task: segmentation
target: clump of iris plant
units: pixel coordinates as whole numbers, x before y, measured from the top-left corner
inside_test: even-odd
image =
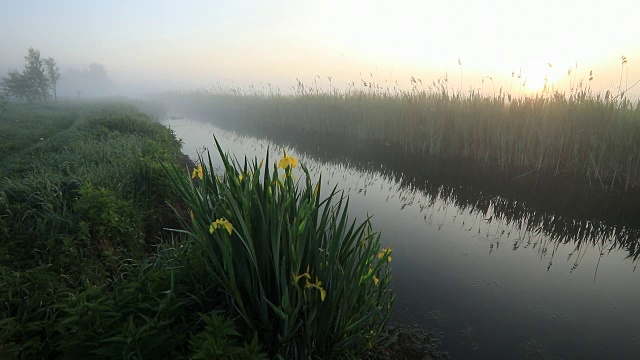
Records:
[[[390,247],[381,248],[380,234],[373,231],[370,218],[357,222],[347,217],[348,199],[336,187],[323,197],[320,179],[314,182],[307,168],[294,157],[284,152],[271,169],[262,169],[263,163],[269,164],[269,150],[264,160],[238,161],[225,154],[215,139],[218,154],[224,165],[224,172],[214,174],[210,153],[200,157],[198,167],[191,169],[191,178],[176,166],[168,171],[178,192],[191,210],[190,219],[185,222],[185,231],[200,249],[209,274],[228,299],[226,310],[243,320],[247,336],[263,340],[271,357],[296,358],[358,356],[380,343],[380,334],[389,319],[394,298],[391,286],[390,264],[392,251]]]

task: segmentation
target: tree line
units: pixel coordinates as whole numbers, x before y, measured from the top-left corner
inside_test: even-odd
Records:
[[[42,57],[39,50],[33,48],[29,48],[28,53],[24,58],[25,62],[23,71],[10,71],[0,82],[0,86],[2,89],[3,96],[10,97],[29,102],[39,101],[46,102],[52,95],[57,101],[57,84],[60,77],[60,72],[55,59],[50,57],[46,58]]]

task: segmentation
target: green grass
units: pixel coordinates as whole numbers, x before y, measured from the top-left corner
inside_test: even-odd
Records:
[[[0,112],[0,154],[6,155],[18,152],[53,136],[57,133],[68,129],[76,120],[77,114],[71,112],[51,110],[51,106],[46,107],[41,105],[25,106],[17,106],[5,105],[5,109]]]
[[[46,130],[58,126],[59,132],[50,132],[46,140],[38,141],[3,157],[0,166],[1,183],[0,206],[3,239],[8,242],[0,253],[11,263],[29,264],[26,258],[45,264],[54,263],[63,242],[84,237],[93,244],[108,240],[110,232],[136,239],[139,244],[152,243],[155,233],[147,231],[153,227],[154,217],[164,201],[163,196],[170,193],[168,180],[162,176],[160,161],[176,161],[181,146],[169,130],[151,121],[133,108],[111,105],[104,108],[85,108],[81,110],[62,106],[37,109]],[[13,132],[17,143],[28,144],[27,140],[39,136],[43,131],[35,125],[39,119],[23,108],[22,116],[32,120],[33,126]],[[14,122],[19,111],[6,111]],[[100,235],[86,226],[102,228]],[[30,247],[32,252],[16,251],[24,246]]]
[[[640,187],[640,103],[610,93],[596,94],[581,86],[568,93],[543,92],[537,95],[514,97],[501,91],[492,96],[473,92],[462,94],[450,90],[447,83],[440,82],[425,90],[416,82],[410,91],[386,88],[363,81],[359,88],[353,85],[344,90],[334,88],[324,89],[299,83],[292,94],[286,96],[278,91],[219,87],[212,90],[172,94],[184,108],[192,107],[216,121],[235,125],[273,127],[317,134],[375,141],[402,149],[417,162],[424,156],[450,157],[473,160],[477,163],[497,168],[511,178],[544,175],[551,177],[568,175],[591,186],[612,191],[626,191]]]

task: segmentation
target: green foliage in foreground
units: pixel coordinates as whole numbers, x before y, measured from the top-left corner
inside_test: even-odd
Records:
[[[511,177],[542,174],[552,176],[569,174],[596,187],[614,191],[640,188],[640,101],[631,101],[622,93],[616,96],[610,92],[595,94],[587,88],[574,88],[570,94],[550,92],[518,97],[501,91],[493,95],[484,95],[477,92],[467,94],[450,91],[447,83],[439,82],[427,91],[415,82],[411,91],[384,88],[370,82],[359,88],[351,87],[344,91],[333,88],[327,90],[299,83],[292,95],[269,91],[218,88],[211,91],[177,94],[170,96],[187,109],[198,109],[199,114],[234,125],[273,127],[332,136],[378,141],[403,149],[418,162],[424,156],[460,157],[501,169]]]
[[[303,165],[304,178],[296,182],[291,171],[298,161],[286,154],[272,170],[262,170],[262,162],[245,160],[243,164],[229,158],[216,143],[224,165],[224,174],[214,174],[210,154],[207,159],[200,158],[201,165],[193,171],[193,181],[180,169],[173,167],[172,176],[180,195],[192,211],[192,220],[186,233],[200,247],[212,282],[219,284],[225,294],[228,308],[242,319],[244,325],[265,341],[271,355],[287,358],[322,358],[355,357],[378,345],[380,333],[388,320],[393,299],[390,270],[391,248],[380,249],[379,234],[372,232],[369,219],[359,224],[347,220],[348,201],[333,190],[327,198],[320,199],[320,180],[314,185],[307,170]],[[269,154],[263,163],[270,165]],[[284,169],[280,175],[278,168]]]
[[[148,259],[136,261],[111,256],[110,260],[118,262],[118,271],[108,284],[96,285],[87,281],[79,285],[70,284],[63,274],[57,274],[49,267],[38,267],[20,273],[5,270],[1,273],[3,310],[0,320],[0,359],[20,358],[24,359],[45,358],[70,359],[171,359],[205,358],[230,359],[265,359],[257,339],[245,342],[232,321],[212,304],[219,303],[214,285],[209,281],[197,249],[188,242],[165,242]],[[15,316],[6,316],[11,311]]]
[[[264,358],[257,338],[245,342],[233,322],[218,307],[217,291],[192,243],[180,238],[168,238],[162,227],[178,223],[174,212],[165,202],[176,203],[177,198],[162,167],[175,163],[181,147],[172,132],[131,107],[115,104],[73,104],[50,106],[31,106],[11,104],[0,115],[0,127],[7,130],[17,145],[13,151],[5,147],[0,162],[0,329],[0,359],[171,359],[204,358],[212,354],[221,359],[241,359]]]

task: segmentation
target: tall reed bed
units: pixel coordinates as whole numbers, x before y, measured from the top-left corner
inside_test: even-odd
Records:
[[[220,86],[211,90],[177,94],[177,102],[198,108],[201,114],[212,116],[217,121],[268,127],[275,126],[327,136],[339,136],[354,139],[371,140],[401,148],[418,162],[421,156],[443,156],[470,159],[486,165],[497,166],[512,177],[547,175],[555,176],[567,174],[586,180],[592,186],[614,191],[626,191],[640,186],[640,102],[633,102],[621,94],[615,97],[612,93],[596,94],[586,88],[578,87],[568,94],[548,91],[529,96],[515,97],[501,91],[491,96],[472,91],[466,94],[450,91],[445,82],[434,83],[427,91],[413,78],[414,87],[407,91],[385,88],[364,80],[358,88],[354,83],[343,91],[334,87],[306,86],[300,82],[288,96],[276,90],[236,89]]]

